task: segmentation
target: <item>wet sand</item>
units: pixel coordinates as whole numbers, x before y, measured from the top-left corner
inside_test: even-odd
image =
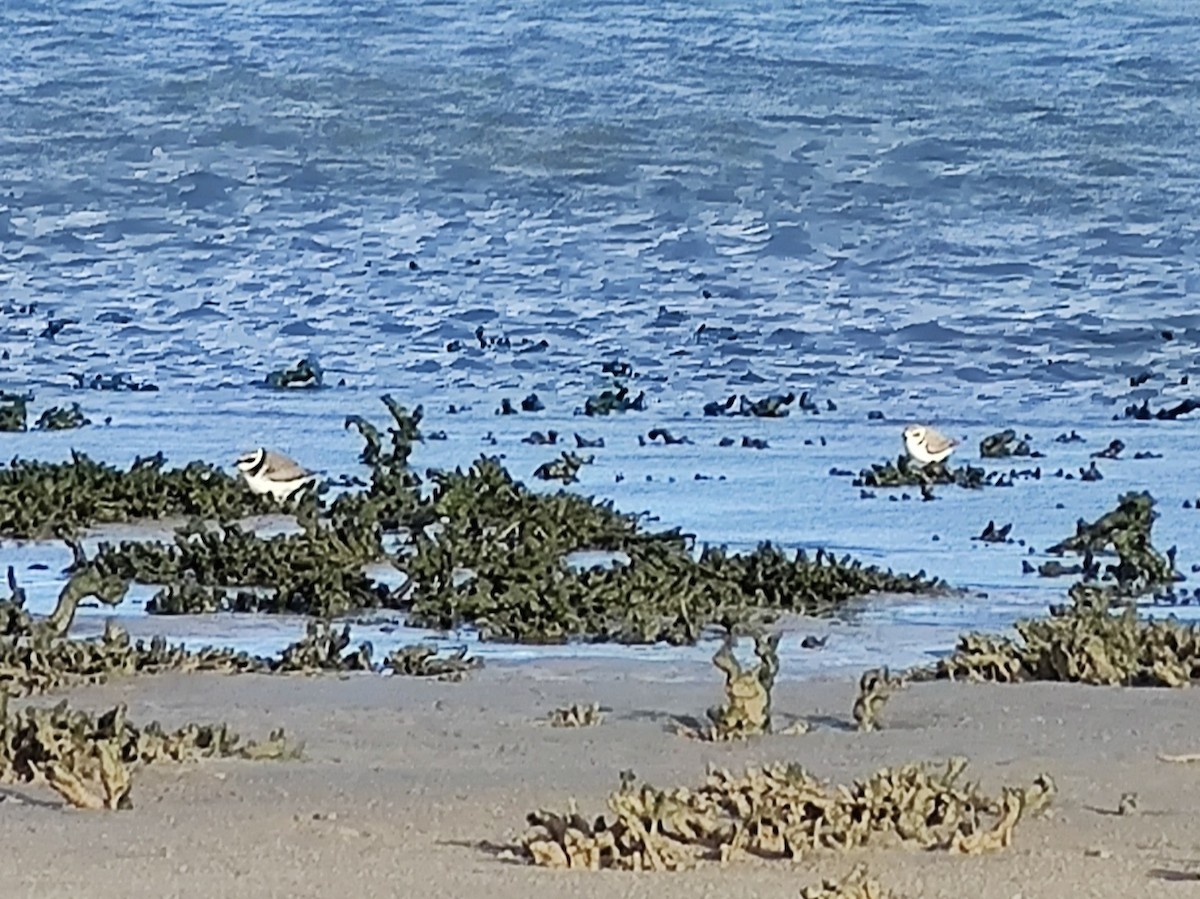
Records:
[[[304,762],[228,761],[150,766],[136,776],[132,812],[93,813],[68,810],[48,789],[24,785],[0,789],[0,882],[9,897],[263,896],[588,897],[796,896],[804,885],[866,861],[874,877],[903,896],[991,899],[1073,896],[1193,895],[1200,875],[1200,767],[1159,761],[1157,754],[1200,752],[1199,704],[1194,691],[1104,689],[1052,684],[1011,687],[941,683],[915,686],[894,697],[884,713],[885,730],[867,735],[844,730],[855,691],[851,680],[780,683],[774,701],[779,725],[806,716],[816,728],[803,736],[774,736],[735,746],[693,742],[669,732],[674,715],[697,715],[720,698],[717,680],[669,682],[662,666],[568,663],[489,667],[462,685],[375,677],[163,676],[71,691],[72,704],[94,708],[127,701],[134,722],[225,719],[247,738],[280,726],[307,744]],[[815,854],[801,863],[746,861],[670,874],[542,870],[505,860],[483,845],[510,843],[522,834],[524,814],[538,807],[562,808],[573,794],[586,816],[603,811],[604,798],[627,767],[658,786],[696,783],[709,763],[733,767],[778,760],[798,761],[820,776],[845,781],[883,766],[960,754],[971,758],[970,773],[991,790],[1049,772],[1061,790],[1049,818],[1021,821],[1011,849],[978,859],[900,849]],[[598,728],[552,729],[541,722],[554,707],[594,700],[609,710]],[[1115,815],[1120,796],[1137,792],[1137,812]]]

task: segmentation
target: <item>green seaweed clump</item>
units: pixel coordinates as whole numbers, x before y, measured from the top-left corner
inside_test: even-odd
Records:
[[[593,462],[594,456],[583,457],[565,450],[558,459],[540,465],[534,472],[534,477],[544,481],[555,480],[561,481],[564,485],[578,481],[577,473],[582,466]]]
[[[310,356],[299,360],[292,368],[281,369],[270,372],[264,380],[265,385],[272,388],[281,389],[308,388],[306,389],[321,388],[324,384],[324,373],[319,363],[315,358]]]
[[[1011,428],[985,437],[980,443],[980,454],[982,458],[1037,457],[1042,454],[1032,451],[1027,439],[1018,439],[1017,432]]]
[[[540,811],[528,815],[529,828],[520,845],[525,858],[535,865],[562,868],[642,870],[678,870],[706,860],[725,862],[747,855],[765,859],[797,860],[817,850],[850,850],[877,843],[902,843],[926,849],[974,855],[1008,847],[1023,813],[1048,799],[1053,783],[1044,775],[1027,788],[1004,788],[999,796],[989,796],[961,780],[967,760],[955,758],[940,768],[925,763],[889,768],[845,786],[831,785],[814,778],[797,765],[775,764],[736,775],[721,769],[713,770],[698,788],[661,791],[636,782],[632,774],[622,774],[622,787],[608,798],[612,821],[603,816],[591,821],[579,814],[573,801],[566,813]]]
[[[0,537],[39,539],[76,533],[95,524],[196,516],[223,520],[244,517],[270,510],[268,502],[246,490],[240,480],[206,463],[193,462],[180,469],[164,470],[165,458],[161,453],[136,459],[127,472],[93,460],[83,453],[72,452],[69,462],[45,462],[16,459],[0,467]]]
[[[593,416],[630,411],[644,411],[646,407],[646,399],[645,392],[641,391],[636,397],[630,398],[630,391],[628,387],[617,383],[614,389],[606,389],[597,395],[588,397],[585,402],[584,409],[584,415]]]
[[[1117,564],[1106,566],[1102,579],[1112,582],[1115,588],[1111,592],[1119,596],[1134,596],[1143,594],[1181,579],[1173,564],[1173,552],[1162,555],[1151,544],[1151,528],[1158,514],[1153,511],[1154,501],[1148,492],[1129,492],[1119,497],[1117,507],[1091,523],[1078,519],[1076,533],[1047,549],[1049,553],[1059,555],[1069,552],[1077,553],[1090,562],[1091,556],[1111,550],[1117,554]]]
[[[901,453],[896,461],[883,464],[874,464],[869,468],[861,470],[859,476],[853,480],[853,486],[882,488],[907,486],[920,487],[930,487],[940,485],[956,485],[964,488],[977,489],[994,483],[999,476],[997,472],[986,473],[984,469],[965,465],[955,469],[948,469],[944,462],[935,462],[923,466]]]
[[[244,743],[225,725],[189,724],[173,732],[165,732],[157,722],[140,729],[128,721],[124,703],[99,716],[69,708],[65,700],[51,709],[29,707],[10,713],[7,693],[0,691],[0,783],[28,783],[42,778],[74,807],[89,809],[131,809],[132,766],[163,761],[178,762],[204,758],[233,757],[252,759],[287,759],[299,757],[302,747],[288,741],[282,730],[273,732],[266,741]]]
[[[65,407],[52,406],[43,412],[35,424],[35,429],[52,431],[69,430],[86,426],[92,423],[82,412],[78,403],[73,403]]]
[[[1049,618],[1021,620],[1015,626],[1020,639],[999,638],[981,634],[969,634],[961,637],[954,653],[937,663],[933,673],[942,678],[1009,683],[1031,681],[1063,681],[1097,685],[1153,686],[1180,687],[1200,679],[1200,630],[1194,625],[1186,625],[1170,619],[1141,620],[1133,603],[1114,611],[1106,594],[1073,588],[1074,602],[1070,608],[1057,610]]]
[[[0,432],[23,432],[27,430],[27,404],[29,400],[29,396],[0,391]]]

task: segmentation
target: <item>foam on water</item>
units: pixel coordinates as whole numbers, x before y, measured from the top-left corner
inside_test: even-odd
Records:
[[[1025,548],[971,542],[989,518],[1014,522],[1013,535],[1043,549],[1130,488],[1150,488],[1161,501],[1160,543],[1177,544],[1185,567],[1200,556],[1189,455],[1193,422],[1111,422],[1126,403],[1189,397],[1199,339],[1196,208],[1200,208],[1200,24],[1187,0],[1015,2],[987,12],[968,2],[907,2],[561,3],[212,2],[69,4],[8,1],[0,10],[0,257],[0,387],[36,390],[34,409],[76,399],[101,426],[66,434],[0,435],[0,453],[62,459],[72,446],[119,463],[161,448],[175,461],[230,458],[248,446],[268,443],[333,474],[355,471],[356,439],[340,427],[346,411],[374,415],[381,390],[428,409],[427,428],[450,436],[419,448],[417,465],[465,465],[481,451],[500,452],[521,478],[554,453],[518,442],[533,427],[606,437],[580,487],[737,549],[769,538],[788,546],[825,546],[903,569],[924,569],[974,591],[964,600],[877,602],[821,654],[787,650],[788,667],[904,658],[946,648],[959,628],[1000,626],[1061,596],[1061,586],[1019,574]],[[1008,425],[1033,434],[1045,469],[1077,468],[1114,436],[1163,460],[1102,462],[1102,484],[1046,479],[976,494],[942,489],[935,504],[865,499],[830,467],[855,469],[897,453],[899,421],[922,417],[973,440]],[[810,390],[839,409],[777,422],[700,420],[704,401],[785,389]],[[598,362],[616,355],[634,362],[651,411],[595,422],[570,414],[608,380]],[[61,548],[0,545],[44,611],[60,584]],[[334,388],[314,394],[272,393],[248,385],[309,352],[320,357]],[[69,375],[119,372],[160,385],[159,394],[77,392]],[[227,625],[222,638],[277,643],[300,624]],[[635,436],[659,424],[692,437],[696,446],[638,447]],[[496,418],[500,397],[542,396],[546,413]],[[767,437],[770,450],[718,449],[723,435]],[[512,350],[479,350],[473,331],[511,337]],[[1074,426],[1089,443],[1058,446],[1052,436]],[[1127,378],[1149,368],[1159,377],[1136,389]],[[50,318],[76,322],[44,337]]]

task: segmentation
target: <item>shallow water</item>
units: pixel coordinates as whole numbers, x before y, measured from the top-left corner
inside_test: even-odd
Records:
[[[347,411],[380,418],[380,392],[427,407],[426,429],[449,434],[418,449],[418,466],[465,464],[481,452],[500,452],[521,478],[557,452],[519,443],[532,428],[606,437],[579,488],[736,548],[769,538],[789,546],[827,546],[901,569],[923,568],[971,591],[963,599],[877,601],[818,654],[785,648],[785,671],[805,672],[850,660],[899,662],[948,648],[960,628],[997,628],[1060,597],[1066,585],[1020,574],[1025,547],[971,542],[990,518],[1040,550],[1112,505],[1121,490],[1148,487],[1161,501],[1158,543],[1178,545],[1183,569],[1200,560],[1200,512],[1180,508],[1200,490],[1189,463],[1196,422],[1112,422],[1128,402],[1172,403],[1191,394],[1199,330],[1196,208],[1200,208],[1200,21],[1189,2],[1018,2],[981,14],[974,3],[857,2],[456,4],[304,3],[9,3],[0,8],[0,256],[0,387],[35,390],[31,412],[74,399],[101,425],[68,434],[0,435],[0,454],[62,458],[74,447],[120,463],[161,448],[176,462],[225,459],[262,442],[335,474],[354,470],[358,439],[341,428]],[[1009,425],[1032,434],[1044,470],[1076,469],[1114,436],[1163,460],[1101,462],[1101,484],[1049,478],[976,493],[943,488],[936,503],[866,499],[831,467],[854,469],[895,455],[905,420],[927,419],[970,442]],[[825,412],[777,421],[701,419],[702,404],[735,393],[762,394],[810,389]],[[616,357],[632,361],[651,408],[608,420],[574,416],[588,394],[610,383],[599,362]],[[0,563],[17,564],[39,610],[53,601],[63,550],[2,544]],[[323,361],[331,388],[278,394],[251,385],[310,352]],[[180,620],[174,633],[273,645],[292,638],[300,622],[204,627]],[[73,391],[71,376],[119,372],[160,385],[158,394]],[[695,446],[638,447],[637,436],[658,425],[691,437]],[[497,418],[495,408],[536,390],[546,412]],[[717,448],[724,435],[767,437],[765,451]],[[512,349],[479,349],[472,332],[481,325]],[[1072,427],[1089,439],[1074,446],[1051,442]],[[50,319],[73,320],[55,336],[42,336]],[[1156,376],[1137,389],[1127,379],[1147,369]]]

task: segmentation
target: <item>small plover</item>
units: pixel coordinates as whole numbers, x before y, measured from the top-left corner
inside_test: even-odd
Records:
[[[250,490],[257,494],[271,494],[278,502],[283,502],[316,479],[317,475],[301,466],[288,456],[261,447],[238,458],[236,464]]]
[[[914,424],[906,427],[903,433],[904,446],[908,456],[922,466],[942,462],[950,456],[959,444],[957,439],[949,438],[931,427]]]

